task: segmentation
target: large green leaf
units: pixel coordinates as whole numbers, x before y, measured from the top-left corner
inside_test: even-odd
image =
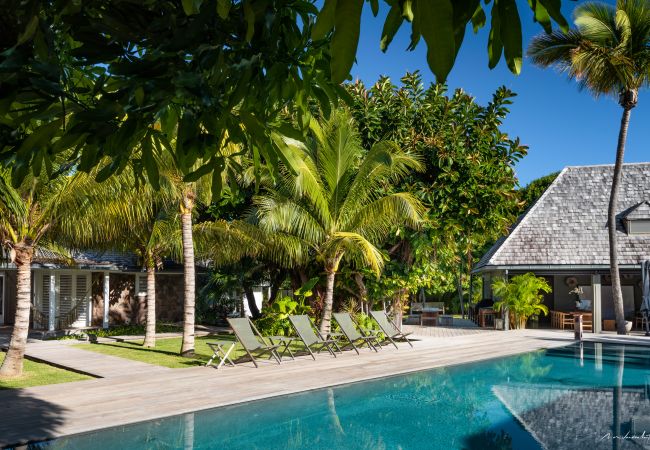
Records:
[[[325,0],[322,8],[312,29],[312,39],[318,40],[323,38],[335,27],[335,17],[337,0]]]
[[[142,162],[144,166],[145,170],[147,174],[147,178],[155,190],[160,190],[159,172],[158,165],[156,161],[153,153],[153,149],[152,136],[148,135],[143,140],[141,144],[142,150]]]
[[[547,12],[558,24],[562,30],[562,31],[567,32],[569,29],[569,25],[564,17],[561,12],[561,0],[537,0],[538,5],[541,4],[545,8]]]
[[[534,12],[534,20],[542,25],[546,33],[552,33],[552,27],[551,18],[546,9],[538,0],[528,0],[529,5]]]
[[[33,16],[19,37],[16,45],[21,45],[30,40],[34,35],[38,26],[39,20],[37,16]]]
[[[360,23],[364,0],[347,0],[338,2],[337,1],[335,15],[335,28],[331,44],[331,76],[333,81],[337,83],[343,82],[348,76],[354,62],[357,49],[360,31]]]
[[[504,50],[504,54],[508,67],[512,73],[519,74],[521,70],[522,60],[522,38],[521,23],[515,0],[499,0],[498,5],[501,24],[509,24],[500,28],[501,38]]]
[[[479,2],[476,10],[472,16],[471,20],[473,27],[473,32],[476,33],[480,30],[479,29],[484,27],[486,23],[486,17],[485,12],[483,8]]]
[[[444,82],[454,63],[456,52],[456,47],[453,22],[453,8],[451,0],[417,0],[416,5],[416,16],[414,20],[419,21],[419,30],[423,37],[427,45],[427,61],[430,68],[435,75],[438,82]]]
[[[503,50],[503,45],[501,40],[500,19],[498,4],[500,0],[494,0],[494,4],[491,11],[491,27],[488,40],[488,46],[489,68],[492,69],[497,65],[501,57]]]
[[[392,41],[394,36],[399,29],[404,20],[400,6],[396,3],[392,5],[392,6],[387,15],[382,31],[380,46],[381,51],[385,52]]]
[[[222,19],[226,19],[227,18],[231,8],[232,4],[232,0],[218,0],[217,3],[217,11],[219,15]]]

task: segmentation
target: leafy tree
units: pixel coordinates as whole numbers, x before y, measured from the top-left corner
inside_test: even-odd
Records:
[[[223,158],[217,145],[226,133],[235,141],[245,144],[245,151],[259,164],[263,158],[275,169],[279,161],[286,160],[280,135],[302,138],[311,120],[309,100],[316,100],[326,112],[339,97],[347,98],[338,83],[347,77],[356,53],[364,0],[326,1],[319,12],[312,0],[215,0],[126,2],[118,0],[100,2],[9,0],[5,5],[0,34],[0,159],[12,165],[14,184],[18,185],[31,169],[37,176],[43,168],[51,175],[50,156],[72,149],[71,159],[79,163],[79,170],[88,171],[100,164],[99,180],[124,170],[143,137],[152,132],[150,126],[162,119],[164,134],[178,127],[178,143],[172,150],[184,176],[190,173],[202,159],[201,173],[221,172]],[[469,21],[476,31],[488,21],[479,0],[461,1],[387,0],[390,10],[386,18],[381,44],[384,50],[405,20],[412,23],[412,50],[423,36],[429,50],[427,56],[430,67],[442,82],[454,62]],[[491,9],[491,30],[488,48],[491,68],[496,65],[503,53],[512,72],[518,73],[521,65],[521,26],[516,0],[495,0]],[[563,28],[567,25],[560,12],[561,0],[530,0],[535,20],[551,32],[551,18]],[[145,149],[141,165],[136,167],[136,176],[145,170],[153,183],[157,176],[157,165],[149,150]],[[288,108],[296,112],[299,131],[287,126],[278,113]],[[378,0],[369,0],[374,13],[378,13]]]
[[[576,28],[565,34],[557,32],[536,37],[530,45],[528,52],[534,63],[544,67],[554,66],[578,82],[580,89],[587,88],[594,96],[607,95],[618,96],[618,101],[623,110],[620,126],[608,212],[608,224],[610,255],[610,265],[615,314],[618,334],[626,334],[625,322],[617,251],[618,243],[616,219],[624,153],[631,111],[637,105],[639,89],[646,87],[650,81],[650,3],[646,0],[618,0],[616,6],[591,2],[580,5],[574,11]]]
[[[56,163],[55,168],[62,174],[53,180],[48,179],[44,174],[38,177],[28,176],[16,188],[12,184],[9,169],[0,169],[0,237],[2,244],[17,268],[17,298],[15,323],[6,357],[0,369],[0,378],[21,376],[31,308],[31,264],[36,250],[40,247],[58,250],[65,244],[80,247],[113,240],[124,234],[129,223],[140,220],[121,198],[119,193],[123,191],[123,179],[116,177],[104,183],[96,183],[92,176],[74,171],[69,165]],[[114,222],[106,221],[108,210],[122,217],[122,227],[115,226]]]
[[[322,334],[329,334],[332,309],[335,277],[344,258],[358,267],[369,267],[378,277],[385,259],[377,247],[393,228],[398,224],[415,225],[419,223],[421,214],[419,202],[409,193],[379,193],[379,187],[398,180],[420,166],[418,159],[389,142],[378,142],[366,154],[350,116],[345,111],[338,111],[317,131],[312,147],[296,147],[297,155],[291,166],[299,168],[295,174],[286,167],[282,169],[278,183],[272,186],[266,186],[262,194],[254,199],[258,224],[261,229],[279,236],[285,235],[297,240],[296,245],[310,249],[326,272],[326,291],[320,326]]]
[[[527,185],[519,190],[519,196],[522,202],[522,211],[524,211],[535,203],[548,188],[557,177],[560,172],[554,172],[550,174],[536,179],[532,181]]]
[[[363,145],[369,147],[383,139],[399,142],[405,149],[422,155],[425,170],[412,173],[396,185],[395,189],[410,192],[418,198],[427,209],[427,220],[417,233],[402,232],[388,243],[388,251],[396,261],[380,280],[394,287],[391,291],[405,295],[424,286],[439,293],[457,289],[461,295],[475,254],[506,231],[518,213],[517,182],[512,166],[526,154],[527,148],[501,131],[501,125],[509,111],[508,107],[514,94],[505,88],[499,88],[487,106],[478,105],[474,98],[460,89],[448,96],[444,86],[435,83],[425,88],[418,73],[407,73],[401,80],[403,86],[397,87],[385,76],[368,89],[361,83],[350,86],[353,115],[358,123]],[[388,286],[382,285],[373,291],[383,292]]]
[[[548,309],[543,303],[543,296],[540,292],[551,293],[552,289],[544,277],[537,277],[532,273],[525,273],[527,274],[513,276],[510,280],[504,279],[498,279],[493,282],[492,288],[498,300],[494,304],[495,311],[500,311],[503,309],[510,311],[513,315],[514,323],[517,328],[524,328],[529,317],[541,313],[548,314]]]

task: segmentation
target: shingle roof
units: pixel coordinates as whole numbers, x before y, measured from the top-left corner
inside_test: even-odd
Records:
[[[64,266],[68,265],[72,262],[74,266],[82,268],[100,268],[108,270],[138,270],[142,267],[138,263],[138,259],[136,255],[131,253],[112,251],[97,251],[93,250],[73,251],[69,255],[72,259],[72,261],[55,252],[43,247],[38,247],[34,259],[35,264],[43,266]]]
[[[566,167],[534,205],[513,226],[509,235],[499,239],[475,266],[475,270],[485,270],[492,267],[535,266],[609,266],[609,250],[607,224],[607,213],[613,170],[613,165]],[[622,220],[626,213],[637,214],[630,210],[637,206],[641,215],[647,207],[638,205],[650,198],[650,163],[624,164],[618,207],[619,264],[624,265],[636,265],[650,257],[650,235],[627,235]]]

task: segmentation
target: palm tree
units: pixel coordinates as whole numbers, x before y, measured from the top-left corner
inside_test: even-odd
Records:
[[[618,101],[623,110],[619,132],[613,178],[608,209],[608,224],[610,255],[610,265],[615,314],[618,334],[625,334],[625,322],[617,252],[617,234],[616,217],[619,187],[621,179],[625,145],[631,112],[637,103],[639,89],[648,86],[650,74],[650,5],[647,0],[618,0],[615,6],[602,3],[587,3],[577,6],[574,13],[576,29],[565,34],[559,31],[535,37],[527,52],[535,64],[545,67],[554,66],[578,82],[581,89],[586,88],[596,96],[605,95],[618,95]]]
[[[93,175],[75,172],[73,167],[58,165],[53,172],[61,174],[51,181],[46,175],[36,176],[27,176],[18,187],[12,186],[10,170],[0,168],[0,237],[3,247],[17,267],[17,300],[15,322],[7,354],[0,370],[0,379],[21,376],[31,308],[31,265],[36,249],[40,247],[60,248],[67,243],[74,243],[82,246],[104,241],[112,241],[126,230],[107,225],[103,219],[108,211],[121,214],[123,225],[138,220],[119,198],[119,192],[123,191],[123,179],[115,177],[103,183],[95,183]]]
[[[146,319],[145,336],[143,346],[154,348],[156,343],[156,272],[162,265],[164,256],[179,256],[180,238],[178,219],[178,215],[159,205],[145,222],[134,227],[132,232],[122,241],[126,249],[135,250],[147,272],[146,305]]]
[[[402,177],[414,169],[421,168],[418,159],[403,151],[395,143],[386,142],[378,143],[367,152],[362,148],[359,137],[350,115],[346,112],[336,112],[315,135],[312,147],[308,148],[291,141],[287,144],[294,147],[292,169],[282,167],[277,184],[267,186],[263,195],[254,197],[255,218],[260,228],[286,243],[292,241],[298,255],[301,247],[310,249],[324,268],[326,275],[326,291],[320,327],[322,333],[329,333],[331,318],[335,277],[343,258],[358,266],[370,267],[379,277],[385,257],[377,247],[390,231],[400,224],[415,225],[420,222],[421,207],[418,201],[408,193],[387,193],[390,182]],[[286,254],[286,245],[277,248]]]

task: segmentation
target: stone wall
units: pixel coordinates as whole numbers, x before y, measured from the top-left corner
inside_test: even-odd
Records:
[[[136,294],[136,274],[111,273],[109,287],[110,291],[109,296],[110,300],[109,307],[109,325],[144,324],[146,316],[146,297],[139,298]],[[156,312],[157,320],[165,322],[176,322],[182,320],[183,300],[183,278],[181,274],[171,274],[157,273],[156,278]],[[94,326],[102,326],[104,305],[103,294],[103,273],[95,271],[92,275],[92,286],[93,308],[92,322]]]
[[[182,275],[178,274],[156,274],[156,312],[157,320],[165,322],[178,322],[183,320],[183,305],[184,285]]]

